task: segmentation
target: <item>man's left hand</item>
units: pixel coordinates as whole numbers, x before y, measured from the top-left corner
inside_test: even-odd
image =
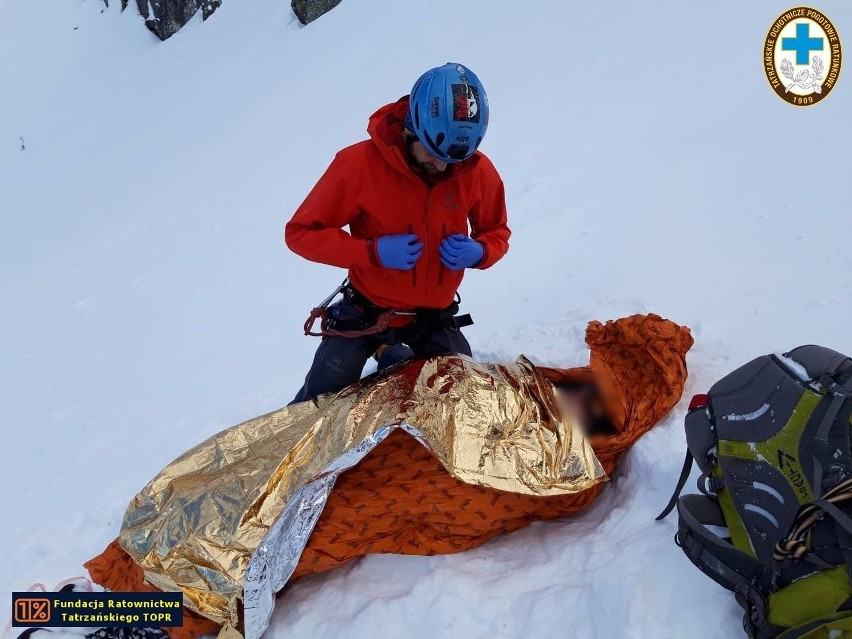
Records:
[[[443,239],[439,248],[440,258],[443,265],[447,268],[454,271],[474,267],[481,262],[484,254],[484,249],[482,244],[463,234],[455,234]]]

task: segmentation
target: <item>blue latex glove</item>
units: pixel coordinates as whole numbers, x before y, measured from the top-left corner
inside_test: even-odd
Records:
[[[463,234],[455,234],[442,240],[439,250],[441,262],[447,268],[454,271],[474,267],[481,262],[484,255],[484,249],[482,244]]]
[[[382,265],[387,268],[402,270],[411,270],[422,254],[423,245],[415,234],[385,235],[378,239],[375,246],[377,256]]]

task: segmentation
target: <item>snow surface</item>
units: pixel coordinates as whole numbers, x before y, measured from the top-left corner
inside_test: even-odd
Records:
[[[685,402],[627,455],[614,482],[594,507],[579,517],[529,527],[461,555],[434,557],[373,556],[340,571],[299,581],[280,598],[268,637],[661,638],[743,635],[734,599],[698,572],[672,543],[675,521],[654,522],[677,478],[684,448],[682,418],[689,395],[705,391],[720,375],[760,354],[814,342],[852,352],[850,125],[852,78],[843,73],[833,93],[815,108],[795,109],[773,96],[761,68],[762,39],[786,3],[757,1],[623,3],[349,0],[311,26],[300,29],[284,0],[228,0],[206,24],[197,19],[164,44],[145,31],[137,14],[93,0],[2,0],[0,31],[0,357],[1,495],[0,580],[6,592],[81,574],[80,565],[116,536],[127,501],[169,460],[220,429],[284,405],[299,387],[317,342],[300,335],[306,312],[343,278],[339,270],[303,262],[281,243],[283,225],[339,148],[363,138],[368,114],[405,93],[422,70],[453,59],[473,67],[489,90],[493,120],[484,147],[505,178],[513,235],[510,253],[497,267],[468,275],[460,293],[478,323],[466,331],[481,359],[506,360],[523,353],[542,363],[569,365],[587,361],[583,337],[586,321],[653,311],[690,326],[696,338]],[[852,5],[844,0],[821,0],[819,6],[852,42]]]

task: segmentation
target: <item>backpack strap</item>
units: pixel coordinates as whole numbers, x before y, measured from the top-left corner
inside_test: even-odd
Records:
[[[836,534],[850,582],[852,582],[852,519],[832,502],[825,499],[818,499],[813,502],[813,505],[821,509],[823,513],[834,520]],[[828,565],[825,569],[830,569],[835,566]]]
[[[701,495],[685,495],[676,502],[679,518],[676,542],[695,566],[721,586],[735,593],[737,600],[746,612],[744,623],[751,636],[762,639],[776,637],[783,629],[768,623],[766,619],[768,594],[773,591],[774,572],[753,557],[735,547],[728,541],[711,532],[706,526],[727,527],[721,508],[715,500]]]
[[[847,366],[839,368],[836,374],[837,383],[850,394],[852,394],[852,360]]]
[[[826,514],[833,518],[838,526],[839,526],[848,533],[852,534],[852,519],[832,502],[825,499],[818,499],[813,502],[813,504],[821,509]]]
[[[668,503],[664,509],[655,519],[657,521],[664,519],[670,514],[675,507],[685,485],[690,475],[694,457],[689,447],[686,452],[685,458],[681,473],[675,489]],[[725,487],[725,480],[721,477],[715,477],[710,474],[710,470],[702,472],[697,481],[697,488],[704,495],[716,501],[714,495]],[[707,467],[715,466],[717,462],[714,455],[709,455],[705,463]]]
[[[846,528],[843,523],[835,520],[835,530],[843,559],[846,566],[848,578],[852,584],[852,531]],[[847,605],[852,605],[852,598],[847,601]]]
[[[800,506],[786,535],[777,542],[774,553],[774,560],[784,561],[790,558],[809,560],[823,570],[834,567],[813,555],[808,546],[808,537],[812,528],[827,515],[834,520],[839,542],[843,551],[846,539],[852,538],[852,519],[836,505],[848,501],[852,496],[852,477],[833,487],[819,499]]]
[[[838,355],[838,357],[831,361],[823,375],[818,381],[825,388],[841,393],[852,394],[852,358],[842,355]]]
[[[828,395],[821,401],[829,401],[828,407],[815,434],[815,438],[823,442],[827,441],[831,430],[837,417],[849,396],[845,390],[844,391]]]
[[[691,451],[687,448],[683,467],[674,492],[665,508],[654,520],[659,521],[668,516],[676,506],[681,493],[691,473],[692,466],[694,459]]]
[[[738,592],[744,582],[765,592],[771,591],[773,582],[773,573],[768,567],[760,563],[757,559],[738,549],[734,545],[710,531],[707,526],[727,527],[721,508],[715,500],[704,496],[691,494],[681,497],[677,503],[679,519],[677,538],[678,544],[698,568],[728,590]]]

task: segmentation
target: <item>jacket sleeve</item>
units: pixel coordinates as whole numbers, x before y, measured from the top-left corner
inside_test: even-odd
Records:
[[[511,232],[507,224],[507,212],[505,200],[505,191],[503,183],[496,171],[490,164],[486,169],[487,174],[483,176],[481,201],[479,207],[471,211],[469,217],[472,229],[471,237],[482,244],[484,248],[483,258],[475,267],[479,269],[486,269],[492,266],[504,256],[510,247],[508,242]]]
[[[372,240],[353,237],[342,229],[356,219],[359,213],[357,191],[359,177],[353,169],[358,163],[344,155],[345,151],[339,153],[285,227],[285,243],[295,253],[309,260],[343,268],[355,266],[378,265]]]

